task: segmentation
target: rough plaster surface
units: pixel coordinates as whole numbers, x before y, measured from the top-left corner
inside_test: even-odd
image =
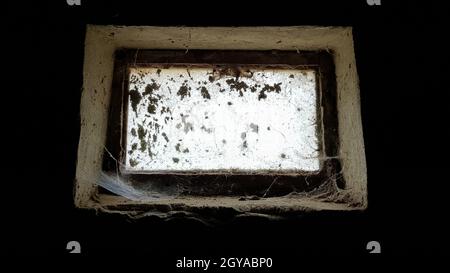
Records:
[[[259,213],[267,208],[281,208],[296,211],[319,210],[340,210],[363,209],[367,207],[367,188],[366,165],[361,123],[359,89],[353,44],[352,30],[348,27],[213,27],[206,28],[182,27],[140,27],[94,26],[87,26],[85,46],[84,81],[81,102],[81,128],[76,175],[75,200],[76,207],[89,208],[98,208],[110,211],[120,211],[119,206],[130,201],[96,195],[96,183],[101,171],[101,161],[106,135],[108,110],[113,71],[113,59],[115,50],[121,48],[160,49],[206,49],[285,50],[331,50],[334,56],[337,83],[339,132],[340,141],[339,154],[347,187],[343,190],[337,189],[333,195],[326,198],[311,198],[303,196],[282,197],[242,202],[228,198],[179,198],[169,201],[161,201],[145,204],[149,210],[157,210],[159,203],[181,204],[185,211],[198,207],[225,206],[237,208],[239,211]]]

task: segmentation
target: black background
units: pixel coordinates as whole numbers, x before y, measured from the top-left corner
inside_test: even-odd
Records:
[[[82,6],[68,6],[65,1],[10,2],[4,14],[7,20],[5,30],[9,39],[3,41],[7,46],[3,53],[9,64],[3,86],[4,147],[3,184],[4,217],[7,228],[4,233],[7,244],[2,248],[8,253],[66,255],[66,242],[77,239],[82,245],[82,255],[129,254],[143,255],[148,263],[175,269],[176,258],[185,256],[193,258],[224,257],[273,257],[275,267],[297,265],[306,255],[367,255],[366,243],[373,239],[381,242],[383,255],[448,254],[447,194],[448,172],[448,135],[447,109],[449,46],[443,37],[449,35],[443,20],[450,14],[445,6],[429,1],[382,1],[382,6],[368,6],[365,1],[209,1],[205,3],[161,1],[82,1]],[[237,219],[212,228],[198,222],[184,219],[162,220],[151,218],[135,221],[122,216],[98,214],[93,211],[75,209],[73,203],[73,185],[80,127],[79,108],[81,91],[85,30],[87,24],[181,26],[287,26],[298,25],[353,26],[357,65],[360,82],[364,136],[368,168],[369,208],[364,212],[328,213],[312,213],[281,221],[272,222],[258,218]]]

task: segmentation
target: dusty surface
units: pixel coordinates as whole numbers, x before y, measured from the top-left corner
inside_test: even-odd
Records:
[[[81,129],[76,176],[75,201],[76,206],[86,208],[105,208],[109,206],[109,212],[119,209],[114,206],[124,201],[110,198],[96,197],[96,184],[101,172],[101,162],[106,135],[108,110],[113,71],[114,50],[122,48],[173,49],[195,49],[300,50],[318,50],[323,49],[333,51],[334,57],[337,83],[340,145],[339,151],[346,187],[341,193],[331,196],[327,202],[320,201],[311,201],[301,196],[293,197],[268,198],[267,201],[256,203],[240,204],[225,198],[194,200],[185,199],[175,200],[186,209],[198,206],[232,206],[244,211],[262,211],[257,208],[270,207],[273,212],[278,207],[285,207],[299,212],[305,209],[320,210],[324,208],[336,210],[363,209],[367,207],[367,187],[366,166],[360,113],[359,90],[351,28],[303,27],[251,27],[233,28],[141,27],[88,26],[86,39],[83,92],[81,102]],[[188,96],[188,89],[179,89],[180,96]],[[144,145],[137,145],[136,149],[148,148]],[[149,107],[149,112],[155,111],[155,107]],[[151,95],[153,86],[147,90]],[[137,93],[133,100],[138,101]],[[153,206],[150,202],[147,206]]]
[[[232,174],[230,170],[261,173],[265,171],[290,172],[314,172],[320,169],[320,142],[317,134],[317,105],[318,105],[315,70],[287,69],[248,69],[249,76],[237,78],[228,75],[211,79],[207,79],[216,73],[214,67],[192,68],[178,67],[167,68],[132,68],[130,78],[130,97],[127,115],[126,157],[124,172],[177,172],[184,171]]]

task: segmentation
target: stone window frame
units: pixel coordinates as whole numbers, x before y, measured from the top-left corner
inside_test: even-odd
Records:
[[[80,108],[81,126],[74,194],[75,205],[80,208],[94,208],[113,212],[160,211],[161,206],[175,207],[179,210],[188,211],[211,207],[233,208],[238,211],[252,213],[269,213],[275,211],[279,214],[286,212],[312,210],[361,210],[367,208],[367,177],[360,111],[359,86],[353,44],[352,31],[350,27],[159,27],[141,26],[137,27],[109,26],[97,26],[89,25],[86,32],[83,89]],[[113,82],[115,52],[123,48],[162,50],[239,50],[266,51],[272,50],[283,51],[327,51],[332,54],[335,66],[337,111],[339,144],[338,155],[345,184],[340,189],[335,182],[310,194],[292,194],[274,197],[241,199],[231,196],[181,196],[176,198],[141,202],[128,200],[122,197],[105,194],[99,190],[96,182],[102,170],[102,161],[107,134],[109,107]]]

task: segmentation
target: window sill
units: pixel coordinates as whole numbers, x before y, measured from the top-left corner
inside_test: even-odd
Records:
[[[294,195],[287,197],[277,197],[263,198],[256,200],[252,200],[252,198],[245,199],[234,197],[179,197],[169,200],[141,201],[134,201],[118,196],[114,196],[106,194],[99,194],[95,201],[91,200],[87,207],[91,208],[93,207],[105,212],[115,212],[130,213],[130,215],[161,216],[161,213],[177,212],[192,213],[200,214],[202,210],[214,209],[221,210],[233,209],[235,215],[246,214],[254,214],[263,215],[271,217],[276,216],[281,217],[301,213],[313,211],[341,211],[362,210],[361,204],[355,203],[347,199],[350,196],[340,195],[333,198],[303,197],[297,197]]]

